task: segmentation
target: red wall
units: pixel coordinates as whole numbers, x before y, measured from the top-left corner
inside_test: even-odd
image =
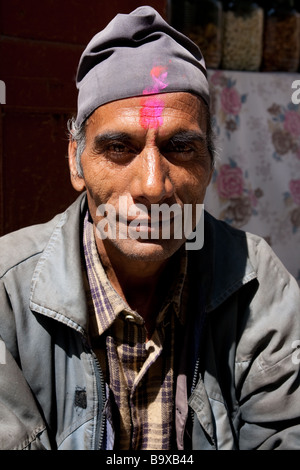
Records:
[[[156,8],[166,18],[166,0],[156,0],[145,2],[134,0],[90,0],[86,2],[78,0],[25,0],[0,0],[0,79],[6,83],[6,104],[0,105],[0,234],[4,234],[25,226],[46,221],[59,212],[63,210],[77,197],[77,193],[71,187],[67,162],[67,134],[66,123],[68,118],[75,113],[77,96],[75,84],[76,69],[82,51],[93,35],[104,27],[118,12],[127,13],[146,3]]]

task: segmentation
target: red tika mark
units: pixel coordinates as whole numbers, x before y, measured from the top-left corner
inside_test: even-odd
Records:
[[[162,114],[164,107],[164,103],[161,99],[157,98],[150,97],[148,98],[142,98],[142,106],[140,112],[140,122],[143,128],[147,129],[148,128],[156,128],[162,125],[163,121]]]
[[[142,98],[141,103],[140,118],[140,122],[143,128],[147,129],[150,128],[156,128],[162,125],[163,121],[162,114],[164,107],[164,101],[158,98],[149,97],[147,98]],[[152,68],[150,73],[153,81],[152,87],[143,91],[144,95],[152,94],[156,94],[168,86],[168,83],[166,82],[167,76],[167,71],[166,67],[160,66],[156,66]]]

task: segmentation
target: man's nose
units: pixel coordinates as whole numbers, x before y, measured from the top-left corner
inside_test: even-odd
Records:
[[[159,151],[159,149],[155,147],[145,148],[141,154],[136,158],[136,172],[131,189],[131,195],[133,199],[147,205],[160,203],[172,197],[174,193],[174,189],[173,184],[170,178],[170,170],[168,162]]]

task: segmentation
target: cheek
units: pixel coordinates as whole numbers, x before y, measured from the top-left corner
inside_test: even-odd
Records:
[[[211,171],[202,167],[195,166],[191,169],[181,169],[181,171],[176,171],[173,176],[173,180],[175,184],[177,189],[177,193],[182,201],[188,203],[202,203],[205,195],[206,190],[210,180]]]
[[[123,194],[128,184],[128,178],[120,171],[111,168],[108,162],[93,164],[83,165],[83,170],[86,188],[89,197],[90,203],[97,207],[101,204],[111,203],[112,205],[118,199],[119,195]]]

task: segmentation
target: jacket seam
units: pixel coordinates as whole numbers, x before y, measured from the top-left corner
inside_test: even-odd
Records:
[[[65,315],[58,312],[52,309],[51,310],[37,304],[32,301],[30,301],[30,308],[31,308],[36,312],[58,321],[72,328],[83,335],[85,338],[86,334],[86,333],[84,329],[77,323],[73,320]]]
[[[35,257],[41,254],[45,250],[40,250],[21,260],[17,263],[16,263],[8,268],[7,269],[7,270],[3,272],[0,277],[1,280],[12,270],[18,266]]]
[[[83,418],[75,420],[69,427],[68,429],[64,430],[64,432],[58,437],[57,438],[57,446],[58,448],[62,446],[63,444],[68,438],[70,436],[80,428],[93,419],[94,415],[93,410],[89,410]]]
[[[268,249],[268,252],[269,260],[272,265],[272,269],[276,270],[276,273],[285,287],[289,284],[289,280],[286,276],[287,271],[285,267],[277,256],[268,244],[263,238],[259,237],[258,238],[255,236],[251,234],[247,234],[250,240],[255,244],[256,252],[256,257],[258,257],[258,253],[260,249],[261,250]]]
[[[40,426],[34,431],[33,431],[32,435],[25,440],[20,446],[22,450],[24,450],[30,446],[36,439],[37,441],[37,436],[45,431],[46,431],[46,426],[42,425],[44,426]]]

